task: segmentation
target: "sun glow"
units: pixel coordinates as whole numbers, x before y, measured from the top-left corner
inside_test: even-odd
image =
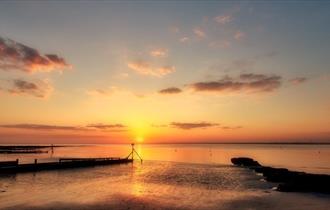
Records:
[[[137,136],[135,139],[136,142],[141,143],[144,141],[144,137],[140,136]]]

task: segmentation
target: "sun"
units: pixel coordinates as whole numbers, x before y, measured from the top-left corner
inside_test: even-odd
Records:
[[[145,140],[144,139],[142,136],[138,136],[135,138],[136,142],[141,143]]]

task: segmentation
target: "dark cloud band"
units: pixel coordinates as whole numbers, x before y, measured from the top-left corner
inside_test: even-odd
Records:
[[[172,87],[164,89],[163,89],[158,92],[161,94],[177,94],[182,92],[182,90],[176,87]]]
[[[269,92],[273,91],[277,89],[281,86],[282,80],[280,76],[275,75],[251,74],[241,74],[238,78],[234,78],[226,76],[220,80],[216,81],[199,82],[188,85],[195,91],[214,92],[238,92],[242,91],[251,92]]]

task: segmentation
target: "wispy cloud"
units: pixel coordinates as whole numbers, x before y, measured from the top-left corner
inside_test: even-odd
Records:
[[[224,25],[232,21],[233,17],[230,15],[221,15],[214,18],[214,19],[216,22],[221,24]]]
[[[84,130],[84,128],[83,127],[71,126],[65,126],[55,125],[37,124],[7,124],[3,125],[0,125],[0,127],[5,128],[12,128],[21,129],[38,130]]]
[[[87,95],[99,97],[104,97],[109,96],[113,94],[115,90],[115,88],[106,89],[102,89],[98,88],[99,89],[87,90],[86,93]]]
[[[53,88],[50,83],[47,79],[43,80],[28,81],[21,79],[16,79],[12,80],[7,80],[3,88],[2,86],[3,91],[5,91],[12,94],[19,95],[27,95],[36,97],[41,98],[45,98],[49,96],[53,90]]]
[[[141,93],[137,93],[126,89],[114,86],[110,86],[112,87],[107,87],[92,89],[86,90],[86,94],[92,97],[94,97],[98,99],[104,99],[109,98],[113,96],[117,96],[119,95],[127,97],[130,96],[134,96],[138,98],[143,98],[147,95]]]
[[[135,60],[137,61],[132,61],[127,64],[128,67],[133,70],[137,73],[143,75],[153,76],[158,77],[162,77],[168,74],[175,72],[175,68],[174,66],[166,65],[159,67],[154,67],[149,63],[145,61],[141,60]]]
[[[34,49],[18,42],[8,39],[0,37],[0,69],[8,71],[9,70],[18,70],[26,72],[47,71],[57,70],[61,70],[72,67],[65,61],[65,59],[55,54],[40,54],[38,50]]]
[[[205,38],[206,36],[206,34],[202,28],[197,27],[193,29],[193,33],[198,37],[201,38]]]
[[[220,125],[216,123],[204,122],[188,122],[190,123],[184,122],[172,122],[170,125],[175,128],[187,130],[191,129],[206,128],[217,126]]]
[[[163,58],[168,57],[168,49],[162,48],[157,48],[159,49],[154,49],[150,51],[150,55],[153,57]]]
[[[177,94],[182,92],[183,91],[179,88],[175,87],[171,87],[169,88],[163,89],[158,92],[161,94]]]
[[[164,128],[169,126],[166,124],[151,124],[151,127],[158,128]]]
[[[126,126],[122,124],[106,124],[98,123],[96,124],[90,124],[85,127],[95,128],[102,129],[118,128],[126,128]]]
[[[122,132],[127,131],[127,126],[122,124],[106,124],[99,123],[95,124],[90,124],[85,127],[90,128],[91,128],[104,131],[118,132]]]
[[[224,49],[232,47],[231,46],[231,42],[226,40],[221,40],[223,41],[214,41],[210,42],[208,46],[212,48],[224,48]]]
[[[224,130],[235,130],[243,128],[242,126],[222,126],[220,127]]]
[[[295,77],[297,78],[293,78],[289,80],[290,83],[294,85],[298,85],[303,83],[307,81],[308,79],[305,77]]]
[[[126,131],[127,126],[126,126],[122,124],[106,124],[99,123],[95,124],[90,124],[85,126],[59,125],[38,124],[6,124],[0,125],[1,128],[16,129],[37,130],[41,130],[39,131],[46,130],[44,131],[54,130],[75,131],[94,131],[92,130],[111,131],[115,132],[122,131]]]
[[[227,76],[219,80],[215,81],[197,82],[189,85],[194,91],[215,92],[247,92],[251,93],[260,92],[269,92],[273,91],[277,89],[281,86],[282,80],[281,76],[273,75],[255,74],[251,73],[249,74],[241,74],[238,78],[234,78]]]
[[[185,36],[185,37],[180,38],[180,42],[185,43],[189,42],[190,38]]]
[[[245,33],[239,30],[235,32],[234,37],[236,40],[240,40],[244,38],[245,37]]]

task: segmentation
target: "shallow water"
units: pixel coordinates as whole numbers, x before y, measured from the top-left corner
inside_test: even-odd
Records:
[[[229,164],[230,157],[243,155],[253,157],[265,164],[287,166],[295,166],[299,162],[299,168],[313,171],[318,168],[326,166],[329,159],[319,162],[316,166],[312,163],[329,154],[329,146],[318,148],[313,146],[307,147],[284,145],[284,147],[264,145],[257,148],[250,145],[144,145],[135,147],[145,160],[142,164],[137,161],[132,164],[128,164],[87,168],[27,173],[0,177],[0,209],[7,209],[229,209],[327,209],[330,204],[330,197],[325,195],[297,193],[282,193],[271,190],[276,185],[262,181],[262,177],[246,169],[234,167]],[[80,147],[64,147],[56,148],[53,154],[20,155],[21,161],[29,162],[37,157],[47,161],[53,160],[61,157],[86,157],[125,156],[131,151],[128,145],[89,145]],[[1,155],[1,158],[9,159],[19,157],[14,155]],[[299,158],[307,156],[305,155],[310,154],[308,161],[298,162]],[[317,150],[321,150],[318,156],[314,157],[313,155]],[[289,159],[284,158],[282,154],[288,154]],[[328,169],[322,169],[326,173]]]
[[[233,157],[246,156],[258,160],[261,164],[278,167],[283,167],[295,170],[316,173],[321,173],[330,174],[330,145],[315,145],[263,144],[147,144],[143,145],[136,145],[135,148],[144,160],[154,160],[180,162],[193,163],[220,164],[231,165],[230,159]],[[73,145],[71,146],[59,147],[55,148],[53,154],[49,149],[49,153],[44,154],[25,154],[21,155],[13,154],[0,154],[0,160],[14,160],[19,158],[21,162],[33,162],[35,158],[42,162],[55,160],[62,157],[125,157],[131,152],[131,145]]]

